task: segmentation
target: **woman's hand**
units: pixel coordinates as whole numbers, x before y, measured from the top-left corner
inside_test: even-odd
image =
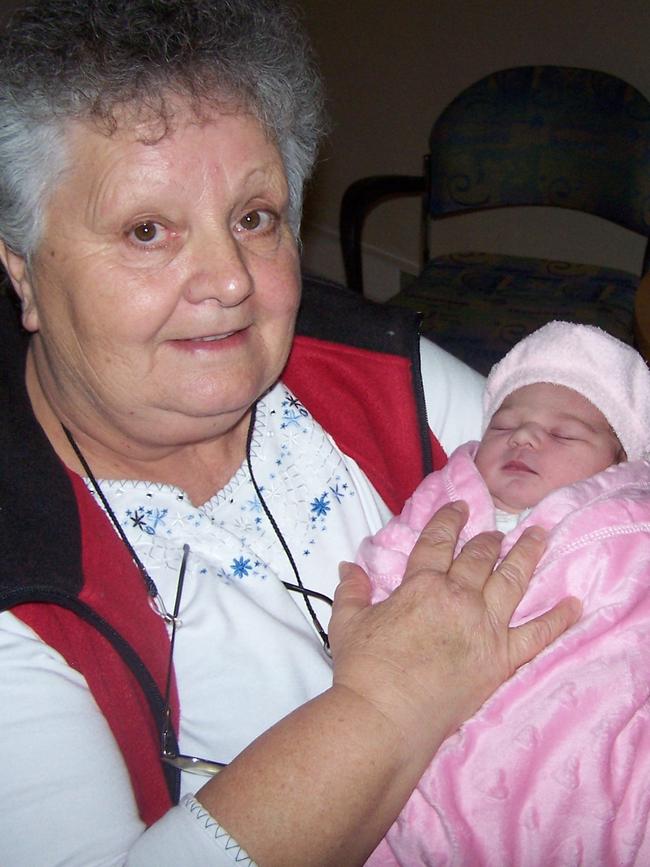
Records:
[[[452,559],[459,533],[468,516],[464,502],[444,506],[427,525],[411,554],[402,584],[384,602],[369,606],[369,581],[360,567],[344,563],[329,631],[335,667],[335,684],[347,687],[371,702],[400,728],[410,743],[436,738],[450,733],[480,705],[515,669],[535,656],[577,619],[581,608],[577,600],[567,598],[546,614],[514,629],[508,625],[544,549],[544,532],[534,527],[527,531],[497,568],[502,533],[482,533],[467,543],[456,559]],[[430,719],[430,726],[422,726],[423,717]]]
[[[412,553],[403,584],[385,601],[371,607],[368,578],[360,567],[345,565],[329,628],[335,666],[334,685],[262,735],[198,793],[198,798],[259,863],[269,867],[352,867],[364,863],[399,812],[439,745],[516,667],[531,658],[578,618],[579,604],[567,600],[532,623],[509,630],[508,623],[544,548],[543,539],[527,532],[495,571],[501,534],[485,533],[472,540],[454,561],[453,552],[458,534],[466,519],[466,507],[457,504],[441,509],[427,526]]]

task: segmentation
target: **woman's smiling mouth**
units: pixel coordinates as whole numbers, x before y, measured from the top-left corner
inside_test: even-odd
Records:
[[[229,347],[239,343],[244,340],[249,328],[247,326],[242,328],[222,333],[175,339],[169,342],[174,346],[186,350],[208,350],[215,348]]]
[[[237,333],[233,331],[224,334],[216,335],[212,335],[203,337],[193,338],[192,339],[199,342],[212,342],[226,339],[235,333]]]

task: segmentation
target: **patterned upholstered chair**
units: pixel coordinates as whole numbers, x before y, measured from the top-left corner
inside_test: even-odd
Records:
[[[518,339],[553,318],[598,324],[622,339],[632,343],[634,296],[640,275],[596,266],[473,252],[470,238],[464,251],[429,259],[427,240],[437,221],[464,212],[516,206],[551,206],[591,213],[649,238],[650,234],[650,103],[630,85],[606,73],[568,67],[530,66],[504,70],[485,77],[459,94],[433,124],[423,176],[384,176],[360,179],[347,189],[341,205],[341,239],[348,286],[362,292],[361,235],[365,214],[381,200],[398,195],[422,196],[423,270],[413,283],[388,302],[421,310],[424,333],[483,373]],[[642,274],[650,264],[647,244]]]

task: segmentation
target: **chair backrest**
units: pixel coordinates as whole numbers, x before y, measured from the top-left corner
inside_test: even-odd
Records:
[[[428,195],[425,207],[432,218],[464,211],[519,205],[543,205],[579,210],[605,218],[646,237],[650,236],[650,102],[632,86],[610,74],[571,67],[527,66],[495,72],[467,88],[449,104],[432,127],[428,163]]]

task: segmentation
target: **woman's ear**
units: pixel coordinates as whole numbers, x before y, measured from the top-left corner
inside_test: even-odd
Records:
[[[10,279],[14,289],[21,303],[23,327],[28,331],[35,332],[39,329],[38,313],[36,307],[28,266],[24,257],[16,253],[7,246],[5,242],[0,240],[0,259]]]

